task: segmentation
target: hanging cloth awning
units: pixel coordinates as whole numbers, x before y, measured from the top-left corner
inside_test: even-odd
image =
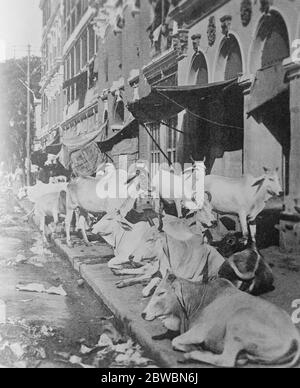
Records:
[[[98,141],[98,145],[103,152],[107,152],[111,150],[115,145],[119,143],[125,139],[129,139],[133,138],[138,137],[138,123],[136,119],[131,115],[130,115],[123,126],[115,133],[111,136],[110,137],[105,139],[105,140]]]
[[[105,123],[101,125],[101,127],[96,130],[92,132],[80,134],[79,135],[72,132],[72,130],[64,136],[63,135],[62,141],[62,145],[68,148],[68,151],[71,153],[81,149],[85,147],[92,142],[100,142],[103,138],[104,134],[103,133],[103,129],[106,127],[107,123],[106,121]]]
[[[89,145],[94,144],[102,140],[104,135],[103,130],[106,126],[107,122],[103,123],[98,129],[92,132],[88,133],[78,134],[74,131],[70,131],[62,137],[62,145],[61,149],[59,153],[59,160],[62,165],[67,169],[69,168],[72,154],[83,149],[86,150]]]
[[[286,71],[281,63],[280,64],[274,65],[267,68],[262,69],[257,72],[256,77],[251,89],[250,96],[250,101],[248,109],[248,115],[250,115],[267,103],[271,101],[282,93],[288,90],[289,84],[285,82],[286,78]]]
[[[203,85],[190,86],[153,87],[149,95],[139,100],[128,105],[128,109],[133,115],[137,119],[142,122],[149,122],[165,120],[174,116],[186,109],[190,111],[196,112],[199,108],[201,101],[225,92],[229,89],[236,88],[240,90],[237,77],[236,79]]]

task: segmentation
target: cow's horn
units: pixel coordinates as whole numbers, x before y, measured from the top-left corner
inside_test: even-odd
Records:
[[[211,204],[212,200],[212,195],[209,191],[205,191],[206,196],[207,194],[208,200]]]
[[[153,219],[152,219],[149,217],[147,217],[147,220],[150,226],[153,227],[155,226]]]

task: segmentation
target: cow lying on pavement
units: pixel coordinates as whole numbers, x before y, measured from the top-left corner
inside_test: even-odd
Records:
[[[247,249],[243,251],[236,253],[227,259],[221,267],[218,274],[219,277],[229,280],[234,285],[242,291],[258,296],[274,290],[274,277],[271,269],[257,249]]]
[[[300,335],[287,313],[273,304],[240,291],[228,281],[223,279],[218,279],[205,284],[192,282],[178,278],[169,272],[157,289],[150,302],[142,314],[143,318],[149,322],[159,318],[168,323],[182,334],[172,341],[173,349],[185,352],[185,360],[193,360],[219,367],[227,367],[231,368],[248,362],[266,365],[277,365],[287,367],[294,367],[300,361]]]
[[[154,256],[151,261],[144,266],[138,269],[124,269],[114,270],[115,274],[120,276],[131,275],[135,275],[136,277],[118,282],[117,287],[122,288],[147,281],[151,281],[143,291],[143,297],[148,297],[169,269],[173,271],[180,276],[194,281],[198,281],[202,280],[204,267],[208,261],[209,267],[209,277],[216,277],[219,269],[224,262],[223,257],[212,247],[204,243],[200,235],[196,235],[190,227],[186,220],[181,220],[171,216],[164,216],[164,233],[159,232],[155,224],[146,235],[146,240],[140,245],[139,256],[145,256],[145,249]],[[205,224],[209,223],[207,219],[202,220]],[[201,221],[201,213],[197,216]]]
[[[120,269],[125,263],[137,263],[140,267],[143,259],[150,258],[154,256],[150,249],[147,249],[148,245],[146,239],[147,233],[150,229],[149,223],[144,221],[133,224],[126,220],[117,210],[108,214],[101,219],[93,228],[92,233],[95,234],[99,234],[107,243],[113,247],[115,256],[108,264],[109,268]],[[143,245],[143,250],[138,248]]]
[[[274,196],[279,196],[282,192],[282,188],[279,182],[278,171],[271,171],[265,168],[264,173],[261,177],[255,178],[249,174],[239,179],[212,175],[205,176],[205,190],[211,194],[212,206],[215,211],[222,214],[233,214],[239,216],[243,234],[244,242],[246,244],[249,238],[248,227],[249,226],[251,234],[250,236],[255,247],[256,245],[256,218],[264,209],[267,201]]]

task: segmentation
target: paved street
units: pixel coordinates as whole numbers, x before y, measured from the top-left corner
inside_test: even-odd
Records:
[[[115,330],[111,314],[86,286],[78,286],[78,276],[73,270],[67,261],[63,260],[54,252],[42,249],[40,234],[22,220],[23,214],[16,204],[8,203],[2,196],[0,203],[0,299],[6,303],[7,323],[0,326],[0,365],[8,367],[38,367],[69,368],[94,366],[101,367],[139,366],[149,362],[142,359],[140,350]],[[34,292],[18,291],[17,288],[30,284],[42,285],[46,291],[51,287],[61,287],[66,292],[67,296],[53,295],[43,292]],[[104,333],[101,346],[97,346],[100,336]],[[119,348],[112,344],[111,339],[114,344],[120,343]]]

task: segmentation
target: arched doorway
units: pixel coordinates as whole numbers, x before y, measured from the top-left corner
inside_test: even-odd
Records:
[[[222,95],[210,104],[211,114],[211,118],[216,122],[228,126],[210,125],[211,141],[212,147],[210,155],[211,172],[217,174],[229,177],[239,177],[244,173],[243,162],[244,132],[244,98],[242,92],[237,88],[227,90],[226,95]],[[216,64],[215,75],[215,81],[227,81],[235,79],[243,74],[243,63],[241,50],[238,42],[234,35],[231,34],[221,42],[219,53]]]
[[[262,105],[257,107],[251,114],[252,115],[248,141],[247,160],[248,168],[252,173],[257,174],[261,173],[263,165],[269,168],[279,168],[285,193],[288,194],[289,190],[289,170],[290,148],[290,95],[288,83],[284,89],[284,81],[282,81],[283,88],[280,88],[281,92],[276,94],[268,91],[277,90],[278,77],[284,73],[282,65],[283,60],[290,56],[290,48],[288,31],[284,20],[279,13],[272,11],[270,15],[263,18],[259,25],[255,40],[252,47],[250,61],[250,69],[264,86],[264,90],[266,95],[270,94],[270,98]],[[250,104],[254,103],[251,99],[255,98],[255,89],[250,96]]]
[[[191,163],[190,155],[196,160],[203,160],[207,154],[209,146],[209,130],[206,122],[203,120],[190,113],[185,113],[183,120],[184,135],[180,135],[178,149],[178,161],[182,164],[187,163]],[[192,58],[190,70],[188,77],[188,85],[207,85],[209,81],[208,76],[208,68],[206,59],[203,53],[199,52]],[[199,101],[198,109],[194,113],[201,117],[206,116],[207,108],[206,101]]]

